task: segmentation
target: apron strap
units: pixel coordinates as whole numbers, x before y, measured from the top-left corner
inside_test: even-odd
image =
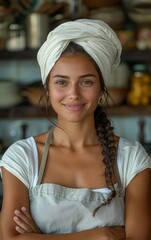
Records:
[[[50,144],[51,144],[53,129],[51,129],[48,133],[44,148],[44,151],[43,151],[41,163],[38,176],[37,184],[38,186],[41,182],[43,175],[47,159],[49,148]]]
[[[117,163],[117,158],[114,163],[113,170],[114,168],[114,172],[118,185],[118,190],[119,198],[121,196],[122,190],[122,186],[120,177],[119,172],[118,166]]]
[[[41,182],[45,168],[46,163],[49,149],[49,147],[51,143],[52,139],[53,129],[50,129],[50,131],[48,133],[44,148],[43,155],[42,153],[42,158],[40,167],[39,172],[37,183],[38,186]],[[118,185],[118,190],[119,196],[121,195],[122,191],[122,186],[120,177],[118,168],[117,164],[117,160],[115,160],[113,168],[114,168],[115,177],[116,177]]]

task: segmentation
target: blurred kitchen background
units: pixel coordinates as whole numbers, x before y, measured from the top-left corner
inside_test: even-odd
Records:
[[[0,158],[6,149],[16,140],[34,135],[47,130],[54,125],[50,120],[55,121],[55,117],[53,113],[48,117],[42,112],[43,106],[39,108],[38,104],[41,90],[41,80],[39,67],[36,58],[37,51],[45,39],[49,31],[61,23],[70,20],[81,18],[90,18],[101,19],[110,25],[116,32],[123,47],[123,51],[120,66],[112,75],[107,84],[111,98],[109,101],[109,106],[104,106],[112,121],[115,128],[115,132],[122,137],[140,141],[149,153],[151,153],[151,53],[151,0],[50,0],[0,0]],[[2,200],[2,190],[0,186],[0,195]]]

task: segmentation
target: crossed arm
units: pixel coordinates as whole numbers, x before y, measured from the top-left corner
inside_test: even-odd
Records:
[[[1,230],[2,234],[0,239],[5,240],[72,240],[118,240],[122,239],[131,240],[151,240],[151,177],[151,173],[149,169],[147,169],[137,175],[128,186],[126,190],[126,195],[125,202],[126,206],[125,213],[125,228],[119,227],[112,227],[98,228],[84,231],[76,233],[64,234],[42,234],[35,224],[29,212],[29,208],[28,189],[15,177],[10,173],[7,170],[3,169],[3,190],[3,204],[1,214]],[[21,207],[25,206],[26,211]],[[18,209],[20,211],[15,211]]]

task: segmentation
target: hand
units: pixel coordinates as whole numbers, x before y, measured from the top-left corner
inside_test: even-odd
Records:
[[[26,233],[42,233],[38,227],[36,225],[34,221],[29,212],[25,207],[21,207],[21,208],[19,211],[18,209],[14,211],[14,215],[15,215],[13,218],[14,222],[18,225],[15,228],[17,232],[21,234]]]
[[[92,229],[88,230],[84,230],[84,231],[77,233],[80,234],[81,234],[79,239],[100,240],[122,240],[126,239],[125,230],[125,228],[120,226],[117,226],[113,227],[99,227]],[[77,237],[76,239],[78,239]],[[72,240],[72,237],[71,238]]]
[[[120,227],[118,226],[116,227],[106,227],[105,226],[104,231],[108,240],[112,239],[115,240],[121,240],[126,238],[125,232],[125,228],[124,227]]]

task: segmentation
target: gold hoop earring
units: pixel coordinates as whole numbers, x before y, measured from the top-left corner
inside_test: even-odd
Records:
[[[98,100],[98,105],[102,105],[102,96],[100,96]]]
[[[105,100],[104,96],[101,95],[98,100],[98,105],[102,106],[103,105],[105,104]]]

